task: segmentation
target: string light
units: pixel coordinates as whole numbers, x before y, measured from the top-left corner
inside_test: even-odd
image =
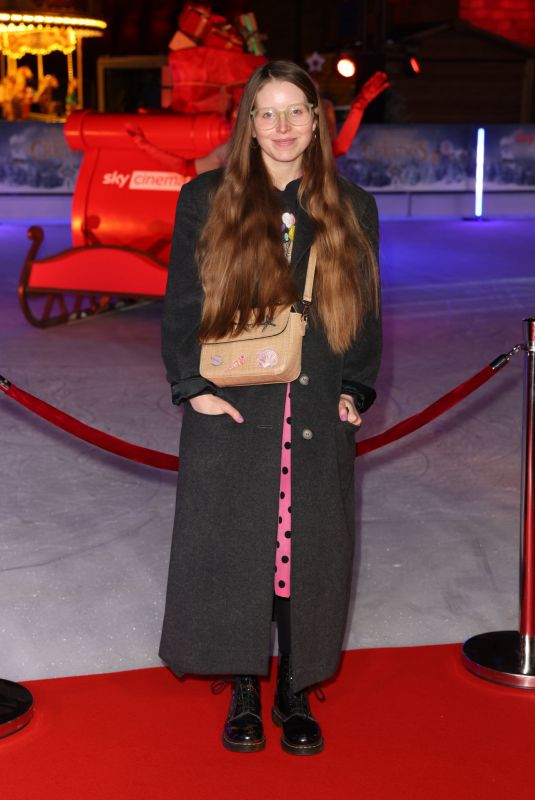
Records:
[[[91,18],[82,18],[51,15],[40,15],[12,13],[4,13],[0,12],[0,23],[22,23],[23,26],[36,24],[41,25],[80,27],[91,29],[92,28],[104,31],[108,25],[105,21]]]
[[[106,21],[90,18],[74,17],[53,15],[8,13],[0,12],[0,50],[9,58],[18,59],[27,54],[41,56],[46,55],[55,50],[67,55],[75,51],[79,38],[100,37],[107,26]]]
[[[56,32],[57,40],[50,42],[44,47],[37,47],[32,45],[24,44],[19,41],[10,41],[13,37],[13,30],[3,31],[0,25],[0,50],[7,56],[11,58],[18,59],[26,54],[39,55],[46,55],[55,50],[61,52],[66,55],[73,52],[76,47],[76,35],[74,31],[68,28],[63,31],[57,28],[35,28],[32,32],[31,28],[25,29],[23,33],[29,33]],[[62,36],[65,41],[59,41]]]

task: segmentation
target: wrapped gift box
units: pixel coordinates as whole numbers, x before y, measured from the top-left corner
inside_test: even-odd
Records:
[[[211,29],[205,40],[206,46],[226,50],[236,50],[243,51],[243,39],[235,29],[230,25],[220,25]]]
[[[178,30],[173,37],[169,45],[169,50],[178,50],[197,46],[196,45],[196,42],[192,39],[183,33],[182,31]]]
[[[251,12],[246,14],[239,15],[236,19],[236,23],[244,40],[247,51],[256,55],[265,55],[266,51],[262,41],[267,36],[259,33],[255,14]]]
[[[232,108],[235,99],[254,70],[266,62],[265,58],[240,51],[203,47],[172,51],[169,55],[169,64],[171,71],[173,86],[171,108],[181,114],[194,114],[214,112],[225,114]]]
[[[214,15],[209,7],[187,1],[178,18],[178,24],[181,31],[200,45],[205,39],[215,24],[225,21],[224,18]]]

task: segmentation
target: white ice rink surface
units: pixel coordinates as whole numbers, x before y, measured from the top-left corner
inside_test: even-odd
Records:
[[[161,665],[157,652],[161,626],[172,523],[176,476],[133,464],[102,452],[51,427],[8,398],[0,396],[0,423],[2,516],[0,522],[0,677],[17,680],[102,672]],[[502,372],[451,412],[419,433],[357,461],[358,528],[360,532],[346,648],[363,648],[456,642],[478,632],[517,627],[518,557],[523,356],[516,356]],[[521,318],[535,315],[535,226],[532,220],[471,222],[418,220],[382,223],[385,348],[376,406],[366,415],[361,437],[369,436],[423,408],[522,339]],[[27,245],[24,226],[0,225],[0,372],[17,385],[92,425],[136,443],[171,452],[178,450],[180,412],[171,404],[159,353],[160,303],[44,331],[30,327],[17,305],[16,283]],[[47,226],[48,252],[60,250],[69,240],[66,226]]]

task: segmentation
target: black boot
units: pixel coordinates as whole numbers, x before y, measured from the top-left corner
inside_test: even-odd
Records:
[[[223,745],[227,749],[238,752],[252,752],[262,750],[265,746],[265,740],[261,715],[260,690],[259,682],[257,676],[236,676],[230,680],[214,683],[211,690],[215,693],[221,691],[227,683],[231,683],[233,687],[230,705],[222,736]]]
[[[323,751],[323,740],[321,730],[319,725],[312,715],[308,699],[309,689],[304,689],[296,693],[293,690],[293,679],[289,654],[280,653],[278,663],[277,686],[275,701],[272,711],[272,716],[274,723],[282,728],[281,746],[286,752],[297,755],[312,755]]]

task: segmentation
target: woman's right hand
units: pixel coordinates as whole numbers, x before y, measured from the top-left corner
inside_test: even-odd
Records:
[[[244,419],[236,408],[220,397],[210,394],[203,394],[192,398],[188,401],[192,407],[197,413],[209,415],[218,415],[227,414],[238,423],[243,423]]]

